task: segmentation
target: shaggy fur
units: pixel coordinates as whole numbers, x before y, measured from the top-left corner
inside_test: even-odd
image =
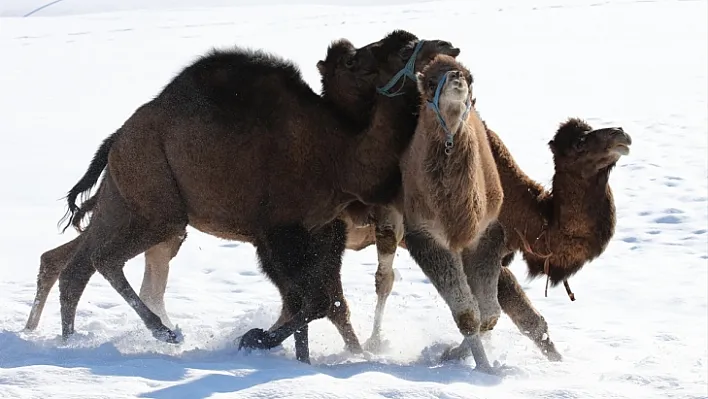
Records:
[[[401,167],[404,175],[405,213],[409,223],[423,226],[438,239],[440,244],[456,252],[473,245],[481,232],[497,218],[503,199],[501,184],[487,140],[484,125],[473,108],[466,120],[460,121],[468,96],[466,87],[472,83],[472,75],[451,57],[438,56],[418,77],[419,90],[426,101],[432,101],[439,81],[445,73],[449,76],[440,98],[440,106],[443,118],[454,135],[454,148],[449,155],[445,154],[445,134],[434,112],[426,102],[422,104],[418,126],[411,144],[401,161]],[[462,99],[455,93],[457,82],[462,82],[465,95]]]
[[[406,239],[410,253],[446,301],[465,340],[454,356],[458,356],[470,349],[479,369],[490,369],[480,342],[481,309],[499,308],[496,290],[501,263],[481,259],[473,264],[475,283],[490,289],[481,289],[473,296],[463,270],[461,250],[476,246],[479,238],[489,227],[490,246],[503,245],[505,233],[496,222],[503,199],[503,191],[486,137],[484,125],[473,107],[467,114],[466,106],[471,103],[471,75],[467,69],[451,57],[439,55],[418,76],[418,87],[423,99],[416,133],[409,148],[402,156],[403,191]],[[452,153],[446,153],[445,142],[446,133],[438,117],[443,119],[455,139]],[[441,89],[439,102],[440,116],[429,106],[443,77],[448,77]]]
[[[72,334],[76,305],[95,267],[131,305],[157,337],[173,342],[175,337],[132,291],[121,270],[125,260],[183,233],[187,223],[204,232],[231,240],[253,241],[258,248],[262,269],[279,289],[294,316],[270,335],[256,328],[243,336],[242,345],[253,347],[272,347],[314,319],[327,315],[336,300],[344,304],[339,277],[341,261],[331,262],[344,248],[343,224],[335,219],[351,202],[388,203],[396,194],[400,174],[397,163],[399,154],[406,146],[416,122],[411,111],[417,97],[409,94],[395,99],[380,98],[373,107],[371,125],[362,132],[341,121],[342,113],[310,91],[293,65],[265,53],[236,50],[225,52],[214,51],[184,70],[154,100],[139,108],[122,128],[109,153],[108,166],[89,226],[78,239],[79,243],[59,278],[62,304],[62,336]],[[407,32],[398,31],[357,51],[354,65],[368,71],[369,78],[380,86],[407,62],[416,38]],[[417,70],[440,51],[455,56],[460,52],[447,42],[431,41],[424,44],[416,63]]]
[[[547,258],[549,270],[556,284],[576,272],[603,252],[614,232],[615,220],[614,205],[608,180],[610,172],[621,155],[627,154],[632,139],[619,128],[593,130],[588,124],[577,118],[573,118],[562,124],[549,144],[554,155],[555,171],[552,191],[547,191],[523,172],[498,135],[487,127],[487,135],[504,190],[504,200],[499,217],[506,234],[506,245],[501,255],[503,266],[509,266],[516,251],[521,251],[529,268],[529,276],[534,277],[544,273],[544,264]],[[500,306],[520,330],[526,335],[552,360],[562,360],[549,336],[548,325],[544,318],[533,306],[511,271],[503,267],[499,280],[498,297]],[[363,240],[349,244],[361,248],[379,242],[367,238],[374,227],[362,226],[355,234]],[[384,256],[393,257],[395,250],[386,243]],[[405,240],[400,240],[397,245],[406,249]],[[379,269],[389,269],[390,265],[380,266]],[[381,334],[375,330],[371,337]],[[470,283],[474,293],[475,285]]]

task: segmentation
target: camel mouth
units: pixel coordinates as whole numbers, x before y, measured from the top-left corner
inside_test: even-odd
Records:
[[[629,145],[621,143],[619,143],[612,147],[611,151],[619,155],[624,156],[629,155],[630,151]]]
[[[444,54],[452,57],[455,58],[461,53],[461,50],[459,48],[453,47],[448,47],[450,48],[446,48],[439,52],[442,54]]]
[[[630,152],[630,147],[632,143],[631,136],[622,130],[622,128],[617,128],[613,130],[612,135],[613,143],[611,144],[610,151],[622,156],[628,155]]]

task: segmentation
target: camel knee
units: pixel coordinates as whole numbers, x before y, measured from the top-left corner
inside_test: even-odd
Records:
[[[455,321],[457,325],[459,330],[463,335],[467,336],[476,334],[480,332],[480,328],[481,324],[480,320],[479,313],[472,309],[471,309],[455,315]]]
[[[378,297],[387,297],[392,290],[393,285],[394,281],[394,273],[392,268],[386,269],[380,269],[375,273],[375,285],[376,293]]]
[[[332,320],[335,325],[340,325],[349,322],[350,316],[350,311],[347,303],[344,298],[339,298],[332,302],[328,312],[327,317]]]

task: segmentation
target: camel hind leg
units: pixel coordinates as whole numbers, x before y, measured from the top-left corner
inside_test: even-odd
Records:
[[[37,327],[50,292],[68,261],[80,243],[81,235],[68,242],[60,246],[43,253],[40,258],[40,266],[37,278],[37,284],[36,293],[26,325],[25,329],[29,331],[35,330]]]
[[[177,202],[170,207],[162,207],[159,212],[152,212],[152,220],[142,217],[130,209],[116,187],[109,170],[107,173],[105,185],[93,214],[90,224],[83,234],[81,242],[59,278],[62,321],[62,335],[66,340],[74,331],[74,324],[78,302],[92,274],[97,270],[137,313],[156,338],[168,342],[177,342],[177,335],[161,323],[161,319],[145,305],[132,288],[125,277],[123,270],[126,261],[184,231],[186,224],[186,216]],[[161,194],[168,196],[170,192],[166,188]]]
[[[554,361],[561,361],[562,357],[551,340],[548,331],[548,325],[543,316],[536,310],[518,282],[511,270],[503,266],[499,279],[498,288],[498,299],[502,309],[506,313],[521,332],[533,341],[536,345],[549,360]]]
[[[403,237],[403,224],[402,215],[397,211],[377,206],[375,218],[376,222],[375,227],[376,246],[378,259],[378,266],[375,277],[375,286],[377,297],[377,301],[375,309],[373,329],[370,338],[366,341],[365,346],[368,350],[375,351],[380,351],[382,348],[382,339],[381,334],[383,318],[387,299],[392,291],[394,280],[393,262],[397,248]]]
[[[160,317],[164,325],[170,328],[174,327],[169,318],[165,307],[164,298],[169,272],[170,262],[177,254],[182,244],[186,238],[186,230],[180,234],[176,235],[161,243],[152,247],[145,252],[145,266],[144,275],[139,296],[142,301],[156,314]]]

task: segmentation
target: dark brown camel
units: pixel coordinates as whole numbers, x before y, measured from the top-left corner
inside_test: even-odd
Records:
[[[359,124],[363,129],[368,125],[375,95],[376,81],[370,78],[370,71],[353,67],[352,62],[357,50],[347,39],[340,39],[332,43],[327,50],[326,58],[316,64],[322,74],[323,98],[330,103],[338,106],[338,110],[353,124]],[[139,297],[152,311],[158,315],[166,326],[173,328],[165,308],[164,297],[169,271],[169,263],[177,254],[187,234],[186,230],[182,233],[145,251],[145,270]],[[112,134],[103,141],[94,156],[87,171],[67,194],[68,211],[59,222],[68,221],[62,232],[71,225],[81,234],[84,230],[83,221],[95,207],[98,199],[98,192],[78,206],[75,201],[81,193],[87,194],[97,182],[107,164],[110,148],[119,135],[120,130]],[[36,329],[48,296],[60,272],[66,267],[67,263],[80,240],[74,240],[42,254],[37,283],[37,291],[26,326],[27,331]],[[368,222],[371,207],[355,201],[348,206],[342,216],[349,226]],[[290,317],[284,306],[283,314],[271,329],[278,327],[282,322]],[[347,343],[347,324],[334,323],[340,331],[345,331],[344,338]],[[325,73],[328,69],[337,73]]]
[[[345,238],[344,223],[335,219],[350,202],[387,203],[396,193],[398,173],[397,156],[406,146],[415,122],[411,109],[410,92],[399,98],[376,99],[370,127],[362,132],[340,122],[344,115],[312,93],[293,66],[267,54],[238,51],[213,53],[185,69],[152,101],[140,108],[123,126],[108,155],[108,167],[89,226],[81,236],[70,261],[59,277],[62,307],[62,336],[72,334],[77,302],[94,270],[98,270],[137,312],[155,336],[173,343],[176,337],[141,301],[124,278],[123,262],[152,247],[182,235],[186,224],[222,238],[255,242],[263,270],[279,288],[294,317],[270,334],[256,328],[246,333],[240,345],[270,349],[295,331],[305,335],[307,322],[342,310],[332,308],[334,302],[345,304],[338,281]],[[359,68],[370,68],[372,78],[385,82],[414,54],[415,37],[405,32],[395,32],[384,39],[357,51],[354,61]],[[446,42],[428,41],[416,47],[415,71],[437,53],[459,54]],[[265,116],[257,122],[236,118],[256,112]],[[299,135],[288,134],[293,128],[303,129]],[[282,180],[284,170],[292,180]],[[381,74],[372,73],[378,65]]]

